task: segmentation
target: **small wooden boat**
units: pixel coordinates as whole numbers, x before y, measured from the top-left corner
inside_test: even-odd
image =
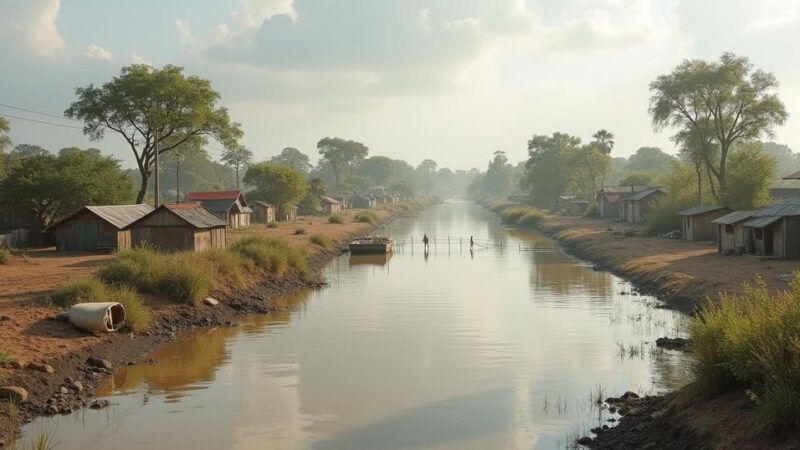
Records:
[[[356,239],[349,244],[349,249],[352,254],[384,254],[392,251],[393,245],[393,240],[387,237],[377,236],[365,237]]]

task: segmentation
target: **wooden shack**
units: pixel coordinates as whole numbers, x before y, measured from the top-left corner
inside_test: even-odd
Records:
[[[352,208],[359,209],[368,209],[373,207],[374,205],[373,199],[369,196],[361,195],[357,195],[351,198],[351,202]]]
[[[800,198],[795,197],[779,201],[754,213],[753,218],[743,223],[745,228],[746,252],[750,254],[788,259],[795,259],[800,258]]]
[[[717,244],[719,253],[734,254],[742,254],[746,252],[747,241],[746,237],[747,231],[743,223],[749,220],[753,217],[754,211],[744,210],[746,211],[734,211],[713,220],[712,222],[717,228]]]
[[[250,225],[252,210],[249,206],[242,192],[237,190],[232,191],[221,191],[189,192],[186,197],[188,201],[202,204],[207,210],[227,223],[229,227],[233,229],[244,228]]]
[[[691,241],[710,241],[717,240],[717,226],[713,221],[718,218],[730,213],[731,209],[727,207],[710,205],[699,205],[679,212],[678,215],[682,216],[682,235],[684,240]]]
[[[154,210],[152,206],[144,204],[137,205],[119,205],[85,206],[49,227],[48,231],[52,232],[55,237],[57,251],[111,251],[131,248],[131,237],[130,230],[126,228],[132,223]]]
[[[667,194],[663,188],[654,188],[642,191],[623,199],[622,207],[620,211],[621,216],[620,219],[630,224],[639,224],[645,221],[648,215],[660,198]]]
[[[275,206],[269,203],[262,201],[254,201],[251,206],[253,213],[250,219],[255,223],[263,223],[261,224],[271,223],[276,221],[276,211]]]
[[[286,221],[292,221],[297,220],[298,216],[299,208],[298,206],[288,206],[286,207],[287,213],[286,211],[285,217]]]
[[[21,209],[10,204],[9,203],[0,201],[0,232],[21,229],[28,229],[32,228],[35,222],[34,211]]]
[[[182,204],[165,204],[129,225],[132,244],[136,246],[151,246],[161,250],[180,251],[198,251],[210,248],[224,248],[226,244],[226,223],[199,204],[191,203]]]
[[[575,198],[570,201],[568,206],[567,211],[570,216],[580,216],[586,213],[589,209],[591,205],[591,202],[587,200]]]
[[[342,210],[342,204],[337,200],[330,197],[324,196],[320,196],[320,206],[322,210],[325,214],[331,214],[340,213]]]
[[[600,218],[609,219],[619,219],[622,215],[621,211],[624,199],[639,192],[652,188],[644,186],[629,185],[631,186],[605,186],[598,190],[596,197],[597,212]]]

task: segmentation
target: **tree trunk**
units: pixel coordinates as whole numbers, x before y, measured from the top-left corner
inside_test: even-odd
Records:
[[[180,182],[179,178],[180,168],[180,157],[176,157],[176,197],[175,201],[176,203],[180,203]]]
[[[139,191],[138,191],[136,203],[138,204],[142,204],[146,195],[149,181],[150,174],[142,172],[140,172],[141,178],[141,182]]]
[[[239,188],[240,177],[239,172],[239,164],[237,164],[236,167],[236,189],[238,192]]]
[[[698,187],[697,194],[697,204],[700,205],[702,204],[702,174],[701,169],[699,165],[696,165],[696,170]]]

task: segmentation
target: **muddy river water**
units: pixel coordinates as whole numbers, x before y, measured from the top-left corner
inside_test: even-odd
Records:
[[[627,282],[566,254],[555,241],[538,234],[504,228],[495,216],[473,203],[453,201],[430,208],[415,218],[397,219],[385,230],[403,244],[389,257],[337,257],[323,270],[330,287],[279,298],[292,312],[243,318],[239,327],[199,331],[142,358],[158,362],[122,368],[98,393],[113,404],[107,409],[37,420],[24,429],[30,435],[43,427],[52,432],[59,449],[130,449],[161,448],[226,449],[439,449],[564,448],[613,416],[592,401],[629,391],[652,394],[680,386],[685,377],[685,355],[655,348],[655,338],[683,334],[684,316],[658,307],[655,298],[636,294]],[[436,239],[426,256],[419,241],[424,233]],[[466,240],[473,234],[479,243],[471,253]]]

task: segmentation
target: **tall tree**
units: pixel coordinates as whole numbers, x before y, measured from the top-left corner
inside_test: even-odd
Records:
[[[482,179],[480,190],[481,194],[485,196],[500,197],[506,197],[513,191],[513,167],[508,163],[508,159],[504,151],[494,151],[493,159],[489,163],[486,174]]]
[[[271,163],[292,167],[306,175],[312,168],[310,161],[308,156],[297,149],[292,147],[287,147],[282,150],[280,154],[273,156],[270,160]]]
[[[594,139],[593,143],[594,143],[599,151],[607,155],[610,154],[613,149],[615,144],[614,139],[614,134],[610,132],[605,129],[601,129],[592,135]]]
[[[785,108],[775,92],[779,84],[774,75],[754,68],[747,58],[737,56],[731,53],[724,53],[716,63],[702,60],[686,60],[670,73],[659,77],[651,83],[650,89],[653,94],[650,101],[650,111],[655,129],[670,127],[677,128],[679,133],[689,130],[696,135],[699,142],[713,144],[703,152],[703,159],[711,176],[710,186],[716,200],[721,201],[728,187],[727,172],[728,157],[735,143],[772,135],[775,126],[784,124],[788,115]],[[714,159],[710,153],[711,148],[719,148]]]
[[[235,168],[236,178],[236,190],[240,190],[239,183],[240,185],[240,169],[246,167],[252,160],[253,153],[242,144],[227,148],[223,153],[221,159],[227,165]]]
[[[572,159],[573,183],[578,194],[583,198],[589,200],[594,199],[595,193],[603,184],[611,169],[611,159],[602,147],[599,147],[597,143],[587,144],[576,151]]]
[[[3,117],[0,117],[0,181],[4,178],[6,171],[6,165],[7,167],[5,150],[11,146],[12,142],[8,134],[10,130],[10,127],[7,120]]]
[[[168,65],[158,70],[146,65],[132,65],[123,68],[120,75],[100,87],[92,85],[76,88],[77,99],[65,112],[65,116],[85,121],[84,132],[93,140],[100,140],[108,130],[120,134],[128,144],[134,154],[140,174],[141,183],[136,199],[138,203],[144,199],[154,166],[157,146],[160,154],[168,152],[190,139],[199,138],[205,143],[206,137],[211,137],[223,143],[226,148],[234,148],[242,134],[239,124],[232,122],[226,108],[218,106],[219,94],[212,89],[209,81],[195,76],[185,76],[181,67]]]
[[[305,195],[298,205],[300,214],[309,215],[315,215],[319,214],[320,196],[325,195],[326,189],[324,181],[319,178],[313,178],[308,181]]]
[[[365,159],[369,151],[368,147],[359,142],[351,140],[347,141],[343,139],[326,137],[320,140],[317,145],[319,153],[329,164],[334,174],[337,192],[339,192],[342,186],[353,173],[355,168],[361,162]]]
[[[422,181],[421,183],[426,193],[432,193],[434,186],[432,176],[436,171],[438,164],[434,160],[430,159],[426,159],[421,162],[417,168],[417,170],[422,176]]]
[[[303,174],[291,167],[262,162],[251,166],[247,169],[244,178],[244,182],[253,189],[250,195],[252,198],[264,200],[274,204],[279,212],[285,214],[288,206],[293,205],[303,197],[306,191],[306,187]]]
[[[359,166],[358,170],[358,174],[364,176],[369,177],[375,184],[386,185],[388,180],[389,180],[395,175],[395,164],[390,158],[383,156],[373,156],[363,161]]]
[[[658,147],[640,147],[634,154],[629,157],[625,165],[625,170],[637,172],[652,172],[663,173],[667,171],[671,168],[671,164],[677,159],[673,156],[665,153]]]
[[[556,208],[558,204],[558,197],[564,194],[571,180],[572,173],[570,164],[581,142],[580,138],[563,133],[555,132],[552,136],[540,135],[534,135],[528,142],[529,159],[526,163],[526,173],[521,182],[523,187],[527,188],[536,203],[545,207]]]

